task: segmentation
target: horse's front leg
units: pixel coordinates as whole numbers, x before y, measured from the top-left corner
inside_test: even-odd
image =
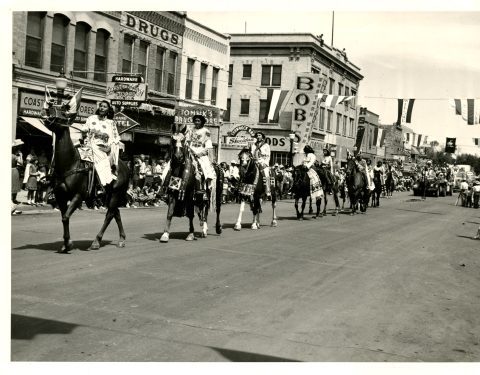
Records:
[[[276,207],[276,194],[272,195],[272,219],[271,226],[273,227],[277,227],[278,223],[277,224]]]
[[[309,200],[309,212],[307,213],[312,214],[313,214],[312,199],[310,195]]]
[[[234,230],[239,231],[240,231],[242,227],[241,225],[242,217],[245,207],[245,201],[243,198],[240,203],[239,213],[237,219],[237,220],[234,226]]]
[[[216,208],[215,206],[216,212],[216,232],[217,234],[221,234],[222,232],[222,225],[220,219],[221,208],[222,202],[219,198],[221,195],[218,193],[219,187],[220,184],[217,184],[217,191]]]
[[[189,223],[189,233],[186,238],[185,240],[187,241],[191,241],[195,240],[194,231],[194,227],[193,222],[194,218],[194,214],[193,213],[188,215]]]
[[[294,204],[295,209],[297,218],[298,220],[300,217],[300,213],[298,208],[299,198],[300,197],[295,197]]]
[[[333,216],[337,216],[339,211],[340,205],[338,195],[338,189],[334,190],[333,189],[333,194],[335,205],[335,213],[334,211]]]
[[[206,238],[208,234],[208,223],[207,225],[208,217],[208,208],[207,204],[204,204],[204,205],[200,211],[199,212],[200,221],[200,225],[202,229],[202,238]]]
[[[82,203],[82,199],[80,194],[76,194],[70,202],[70,203],[67,207],[66,200],[60,207],[62,217],[62,221],[64,233],[63,235],[64,243],[59,253],[68,253],[73,247],[73,243],[70,239],[69,224],[69,220],[71,216],[74,212]]]
[[[304,218],[304,212],[307,202],[307,198],[305,197],[306,198],[302,198],[302,202],[300,215],[299,220],[303,220]],[[311,203],[311,197],[310,199],[310,205]]]
[[[175,199],[172,195],[171,197],[170,195],[168,203],[167,216],[164,232],[160,238],[160,242],[165,243],[169,241],[169,237],[170,229],[174,211],[175,203]]]
[[[322,214],[322,216],[326,216],[326,207],[328,203],[328,194],[325,193],[325,190],[324,192],[324,208]],[[317,211],[317,217],[318,215],[318,209]],[[321,199],[320,200],[321,202]]]

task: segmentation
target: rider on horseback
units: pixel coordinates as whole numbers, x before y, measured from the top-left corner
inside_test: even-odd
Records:
[[[102,185],[105,186],[117,179],[116,173],[118,161],[120,137],[113,119],[113,109],[108,101],[104,100],[100,103],[95,115],[88,117],[81,131],[84,145],[90,146],[93,154],[93,162],[99,178]]]
[[[186,139],[189,144],[190,151],[194,157],[194,166],[197,180],[201,181],[201,173],[202,171],[206,181],[206,188],[210,188],[212,184],[212,180],[216,179],[216,174],[209,156],[209,150],[213,149],[212,142],[210,136],[210,131],[206,128],[204,126],[206,122],[206,118],[202,115],[196,115],[192,117],[195,128],[186,132]]]
[[[305,157],[302,163],[303,166],[307,171],[310,181],[310,194],[312,199],[319,198],[323,197],[323,192],[320,179],[317,173],[313,167],[316,161],[316,156],[312,147],[308,145],[305,145],[303,151],[304,149]]]
[[[326,191],[327,189],[330,195],[331,193],[332,186],[334,182],[333,171],[333,163],[331,155],[330,150],[326,148],[323,149],[323,154],[324,156],[321,162],[321,166],[324,170],[325,171],[326,183]]]
[[[266,141],[266,137],[264,133],[259,131],[255,133],[256,142],[251,146],[251,152],[262,174],[264,180],[266,196],[269,197],[271,196],[270,184],[270,170],[269,166],[270,160],[270,148]]]

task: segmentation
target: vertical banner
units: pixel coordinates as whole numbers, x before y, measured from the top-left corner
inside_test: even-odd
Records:
[[[319,74],[309,73],[299,73],[296,78],[294,93],[293,92],[294,100],[292,117],[292,131],[296,133],[299,139],[299,150],[303,150],[303,147],[308,144],[318,109],[318,103],[320,99],[318,96],[319,93],[324,92],[326,85],[326,79]]]
[[[358,152],[360,152],[364,134],[365,132],[365,127],[363,127],[359,126],[357,132],[355,144],[355,147],[356,151],[354,152],[355,156]]]
[[[411,118],[415,99],[398,99],[398,110],[397,125],[400,125],[404,123],[411,123]]]
[[[456,138],[448,138],[447,136],[446,141],[445,152],[448,153],[455,153],[456,147]]]

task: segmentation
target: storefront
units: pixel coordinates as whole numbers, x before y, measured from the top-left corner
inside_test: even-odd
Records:
[[[255,142],[254,135],[256,131],[262,131],[266,136],[266,141],[270,146],[271,153],[270,164],[273,165],[276,163],[284,165],[289,165],[290,153],[290,146],[289,131],[280,131],[277,129],[253,129],[246,125],[223,125],[231,127],[229,129],[225,129],[224,136],[222,136],[222,148],[220,154],[220,160],[229,163],[233,160],[238,160],[238,153],[245,147],[250,147],[251,144]]]
[[[22,150],[24,154],[29,153],[33,148],[38,155],[41,151],[45,151],[46,155],[50,158],[53,150],[52,139],[52,133],[44,126],[41,113],[43,106],[45,96],[45,92],[31,91],[24,90],[19,92],[16,127],[16,138],[22,139],[24,143]],[[75,143],[80,136],[80,129],[88,117],[94,114],[97,108],[96,102],[91,100],[82,100],[80,106],[77,116],[70,130],[72,139]]]

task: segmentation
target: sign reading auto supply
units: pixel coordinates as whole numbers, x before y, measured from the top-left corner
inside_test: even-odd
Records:
[[[179,107],[175,109],[175,123],[180,124],[184,124],[189,125],[193,124],[193,116],[197,115],[201,115],[205,117],[207,121],[205,125],[214,126],[220,126],[219,117],[219,110],[213,109],[205,109],[205,107],[191,106],[187,107]]]
[[[118,106],[137,107],[142,103],[146,101],[147,93],[147,85],[143,82],[143,78],[140,76],[130,76],[127,75],[123,76],[113,76],[112,81],[107,83],[106,92],[106,97],[110,100],[112,105]]]

